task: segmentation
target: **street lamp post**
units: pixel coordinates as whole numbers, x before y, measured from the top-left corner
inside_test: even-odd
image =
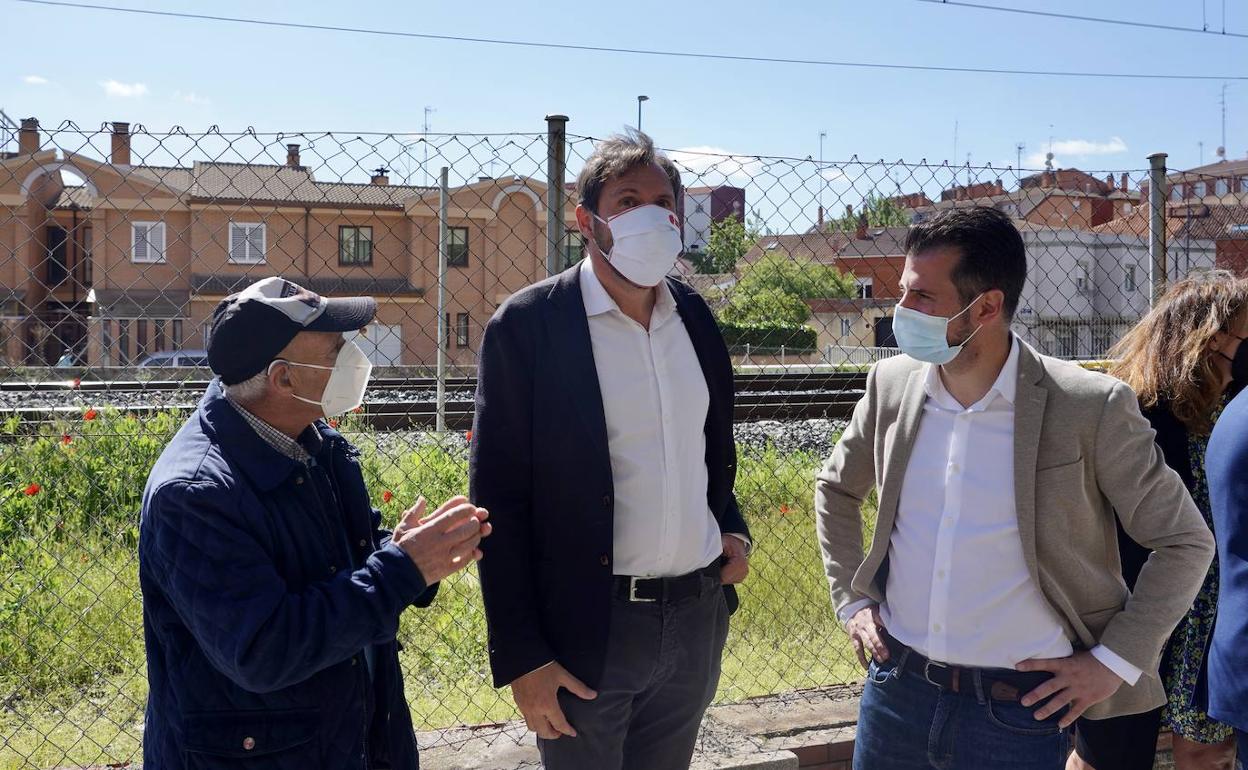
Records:
[[[640,133],[642,130],[642,103],[649,100],[648,95],[638,95],[637,98],[638,108],[637,129]]]

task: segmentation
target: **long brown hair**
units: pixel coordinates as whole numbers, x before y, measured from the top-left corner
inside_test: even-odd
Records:
[[[1210,433],[1212,413],[1224,391],[1208,345],[1217,333],[1230,330],[1240,314],[1248,310],[1248,282],[1225,270],[1211,270],[1193,273],[1172,285],[1150,311],[1108,353],[1115,361],[1109,372],[1125,382],[1135,391],[1143,406],[1151,407],[1163,402],[1192,433],[1202,435]]]

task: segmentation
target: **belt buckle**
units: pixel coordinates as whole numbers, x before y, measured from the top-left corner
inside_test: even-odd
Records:
[[[924,663],[923,672],[924,679],[930,684],[942,689],[946,689],[946,686],[932,680],[930,673],[931,669],[936,668],[947,670],[951,668],[949,665],[929,660]]]
[[[630,577],[629,590],[629,598],[630,602],[642,602],[653,603],[659,600],[658,599],[639,597],[637,594],[637,590],[638,580],[647,579],[649,578]]]

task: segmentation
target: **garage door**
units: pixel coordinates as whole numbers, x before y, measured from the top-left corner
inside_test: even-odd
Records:
[[[348,332],[345,336],[357,344],[375,366],[396,366],[402,364],[402,345],[401,326],[395,325],[372,324],[360,332]]]

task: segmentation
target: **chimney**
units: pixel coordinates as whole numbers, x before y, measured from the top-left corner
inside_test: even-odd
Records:
[[[996,194],[1000,195],[1005,193],[1005,190],[1003,182],[1001,179],[997,179],[995,185],[995,190]]]
[[[857,223],[857,228],[855,236],[857,240],[867,240],[868,218],[865,208],[859,215]]]
[[[1106,194],[1111,193],[1115,190],[1116,186],[1113,174],[1109,173],[1106,178],[1105,183],[1106,191],[1105,189]]]
[[[300,154],[300,145],[296,143],[287,144],[287,153],[286,166],[293,169],[302,169]]]
[[[19,139],[19,151],[23,154],[34,154],[38,152],[40,147],[39,123],[38,118],[28,118],[22,119],[20,128]]]
[[[111,161],[112,165],[127,166],[131,165],[131,141],[128,122],[113,122],[111,140]]]
[[[375,169],[371,178],[371,184],[384,186],[389,184],[388,171],[387,167],[380,167]]]
[[[819,232],[822,232],[824,228],[824,209],[822,205],[818,206],[817,221],[817,227]]]
[[[1120,179],[1120,188],[1121,192],[1125,193],[1129,192],[1129,174],[1126,172],[1122,172]]]
[[[1053,187],[1054,181],[1054,176],[1052,170],[1045,170],[1042,174],[1040,187],[1047,189]]]

